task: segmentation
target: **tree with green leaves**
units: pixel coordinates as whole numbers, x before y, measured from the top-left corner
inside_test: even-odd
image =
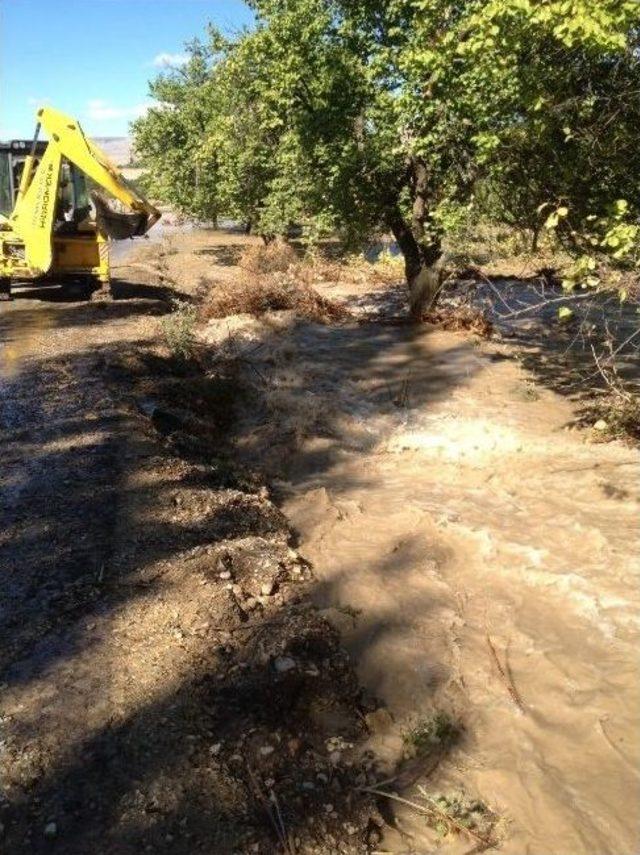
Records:
[[[640,160],[634,141],[640,85],[637,2],[628,0],[253,0],[255,27],[228,41],[212,30],[207,48],[195,44],[190,65],[154,82],[152,92],[161,105],[135,124],[136,146],[169,200],[194,213],[223,212],[249,220],[263,235],[285,233],[290,222],[301,222],[310,234],[337,232],[349,246],[361,246],[373,233],[392,231],[404,255],[412,308],[417,315],[435,300],[439,289],[438,265],[449,211],[474,201],[480,214],[536,232],[555,210],[566,209],[560,232],[577,247],[594,219],[603,218],[614,201],[625,198],[625,217],[637,220],[640,209]]]
[[[267,88],[266,67],[255,61],[260,39],[258,33],[229,40],[213,27],[209,27],[207,42],[195,40],[187,46],[189,61],[183,66],[164,71],[150,84],[150,94],[159,103],[133,124],[134,147],[147,173],[147,190],[187,214],[206,221],[217,219],[221,215],[238,219],[267,238],[285,232],[287,224],[304,218],[302,199],[305,184],[298,162],[300,155],[298,142],[282,122],[272,103],[264,96]]]

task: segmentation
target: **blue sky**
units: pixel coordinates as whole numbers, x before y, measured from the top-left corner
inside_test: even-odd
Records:
[[[148,81],[166,60],[180,62],[185,42],[203,33],[209,20],[226,31],[236,30],[251,22],[251,13],[241,0],[0,0],[0,139],[31,136],[35,125],[34,113],[40,103],[48,103],[79,119],[88,133],[95,136],[118,136],[127,134],[128,122],[143,111],[148,103]]]

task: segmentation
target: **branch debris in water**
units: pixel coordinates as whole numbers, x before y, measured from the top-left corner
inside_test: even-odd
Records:
[[[507,660],[505,668],[501,663],[496,651],[495,647],[489,635],[487,635],[486,640],[492,657],[498,670],[500,676],[512,699],[520,711],[526,713],[526,708],[515,686],[510,670],[509,665]]]

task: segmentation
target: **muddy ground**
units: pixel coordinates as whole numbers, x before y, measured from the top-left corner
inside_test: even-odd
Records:
[[[138,250],[118,264],[113,303],[77,303],[55,289],[22,292],[0,315],[2,435],[0,577],[2,775],[0,844],[7,852],[116,853],[136,852],[462,852],[494,845],[513,855],[620,855],[638,851],[637,634],[638,452],[620,442],[601,444],[593,431],[575,430],[576,404],[535,380],[511,342],[404,323],[401,292],[363,275],[315,283],[349,312],[339,323],[319,323],[288,310],[216,319],[200,326],[193,358],[181,363],[164,348],[159,320],[171,310],[171,301],[234,286],[246,237],[196,231]],[[423,814],[369,789],[374,788],[431,808]]]
[[[227,377],[204,378],[199,368],[178,366],[155,348],[158,315],[169,311],[168,294],[144,283],[144,268],[118,268],[112,304],[74,303],[57,290],[18,292],[13,303],[3,307],[1,586],[2,760],[0,848],[7,852],[121,853],[132,852],[366,852],[379,837],[382,820],[370,796],[356,789],[377,779],[376,765],[367,751],[367,717],[379,703],[361,691],[337,633],[309,603],[313,572],[292,548],[289,525],[259,478],[235,464],[224,435],[232,420],[234,387]]]

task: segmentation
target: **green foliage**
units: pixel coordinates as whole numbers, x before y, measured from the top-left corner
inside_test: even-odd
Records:
[[[562,285],[569,291],[577,287],[588,288],[595,288],[601,285],[601,280],[598,261],[613,263],[624,269],[638,270],[640,266],[640,225],[636,218],[631,219],[628,201],[624,199],[618,199],[609,205],[605,215],[599,217],[592,214],[587,216],[579,231],[572,227],[572,210],[564,205],[550,212],[544,225],[549,231],[569,230],[577,251],[574,263],[565,274]],[[621,291],[621,299],[625,299],[625,292]]]
[[[445,712],[440,711],[429,717],[420,720],[408,731],[404,735],[405,745],[413,752],[421,755],[449,746],[460,736],[460,726]]]
[[[172,312],[161,319],[160,323],[165,341],[173,356],[182,361],[190,359],[193,355],[196,342],[195,329],[198,315],[196,307],[189,302],[176,300]]]
[[[517,0],[457,4],[430,0],[419,5],[427,13],[412,26],[411,44],[403,69],[412,85],[406,89],[405,102],[408,120],[414,121],[416,144],[436,168],[449,156],[451,197],[463,201],[471,184],[485,216],[538,234],[541,224],[541,205],[571,206],[574,231],[580,232],[590,214],[602,214],[614,195],[623,195],[630,183],[634,198],[628,200],[637,217],[640,206],[640,152],[635,140],[640,118],[640,103],[636,95],[640,82],[636,3],[590,1],[533,3]],[[396,4],[416,8],[414,3]],[[572,236],[562,233],[569,244]]]
[[[636,0],[412,0],[252,0],[257,24],[229,41],[210,28],[206,45],[194,41],[189,65],[154,80],[150,91],[160,104],[134,126],[136,149],[154,177],[158,194],[187,212],[209,218],[225,213],[243,220],[265,235],[285,234],[291,222],[300,223],[309,240],[337,230],[348,245],[357,247],[380,230],[393,230],[404,254],[410,282],[439,257],[442,237],[472,210],[486,218],[537,234],[546,222],[567,248],[582,253],[593,216],[600,222],[616,197],[627,201],[623,219],[601,235],[599,249],[617,257],[635,240],[640,207],[640,148],[635,140],[640,119],[640,59]]]

